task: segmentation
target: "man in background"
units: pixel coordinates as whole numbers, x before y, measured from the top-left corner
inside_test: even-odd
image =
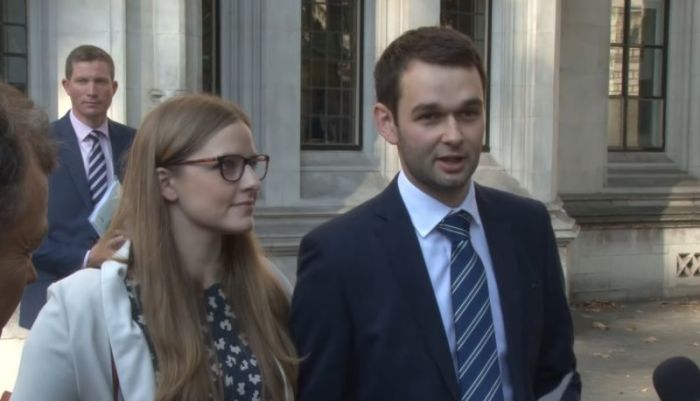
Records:
[[[301,360],[298,385],[299,401],[425,401],[533,401],[558,388],[566,401],[579,400],[580,384],[574,356],[572,322],[564,290],[558,251],[547,209],[542,203],[479,185],[473,181],[483,142],[487,86],[483,62],[469,37],[447,28],[427,27],[406,32],[389,45],[375,66],[376,101],[373,118],[380,134],[389,144],[397,146],[402,170],[381,194],[307,234],[300,245],[298,276],[292,304],[292,330]]]
[[[56,164],[54,147],[48,136],[48,119],[45,113],[17,89],[0,82],[0,225],[1,229],[0,234],[0,333],[18,305],[25,285],[36,279],[36,272],[31,261],[31,253],[40,243],[46,231],[47,199],[47,177]]]
[[[100,48],[90,45],[82,45],[71,51],[65,62],[65,77],[61,84],[71,100],[71,109],[65,116],[51,124],[51,135],[58,144],[59,168],[49,176],[48,221],[48,234],[32,257],[37,271],[37,281],[26,288],[20,307],[20,326],[30,329],[39,311],[46,301],[46,291],[50,284],[83,267],[98,267],[123,244],[125,238],[118,236],[98,242],[99,236],[88,219],[95,206],[105,194],[110,185],[121,173],[122,160],[134,137],[134,129],[108,119],[107,113],[119,84],[114,80],[115,72],[114,63],[110,55]]]

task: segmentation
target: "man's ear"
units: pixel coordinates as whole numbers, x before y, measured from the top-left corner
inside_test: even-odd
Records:
[[[173,202],[177,201],[178,197],[177,191],[174,185],[174,177],[172,171],[166,168],[162,167],[157,167],[156,170],[157,179],[161,195],[166,201]]]
[[[398,143],[398,137],[397,126],[393,114],[386,105],[379,103],[375,103],[373,110],[373,115],[376,126],[381,136],[389,143],[395,145]]]

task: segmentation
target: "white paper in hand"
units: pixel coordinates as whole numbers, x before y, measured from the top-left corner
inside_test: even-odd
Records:
[[[89,217],[89,221],[99,236],[101,237],[108,228],[114,213],[118,205],[121,192],[121,186],[118,180],[114,179],[102,197],[93,210]]]
[[[568,374],[564,376],[560,383],[554,390],[538,399],[538,401],[560,401],[564,393],[567,389],[573,375],[573,372],[569,372]]]

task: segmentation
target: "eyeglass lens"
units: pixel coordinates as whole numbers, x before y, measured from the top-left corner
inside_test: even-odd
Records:
[[[249,164],[260,180],[261,180],[265,177],[267,169],[267,160],[263,157],[254,157],[246,160],[244,157],[236,155],[229,155],[221,160],[221,170],[224,178],[230,181],[237,181],[242,177],[246,164]]]

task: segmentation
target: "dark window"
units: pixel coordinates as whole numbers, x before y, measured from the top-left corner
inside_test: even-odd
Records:
[[[479,51],[484,61],[487,74],[489,73],[490,50],[489,46],[490,28],[490,0],[441,0],[440,16],[441,26],[450,27],[467,35],[473,40]],[[488,128],[489,124],[488,111],[488,106],[486,109],[486,132],[484,138],[484,150],[488,150],[489,138],[489,132]],[[486,97],[488,95],[487,88],[484,88]],[[487,106],[489,99],[485,99]]]
[[[613,150],[663,150],[664,144],[665,73],[667,37],[668,0],[612,0],[609,72],[608,141],[608,149]]]
[[[0,79],[26,93],[28,84],[27,41],[27,9],[25,0],[2,0],[0,3]]]
[[[442,26],[448,26],[467,35],[474,41],[482,56],[486,60],[488,49],[488,10],[489,0],[441,0],[441,13],[440,17]]]
[[[219,62],[218,58],[219,54],[219,14],[220,6],[218,0],[202,0],[202,90],[205,92],[220,94],[220,85]]]
[[[361,93],[360,89],[361,77],[361,1],[347,0],[302,0],[301,59],[301,149],[361,149],[360,123],[361,119],[360,106]]]

